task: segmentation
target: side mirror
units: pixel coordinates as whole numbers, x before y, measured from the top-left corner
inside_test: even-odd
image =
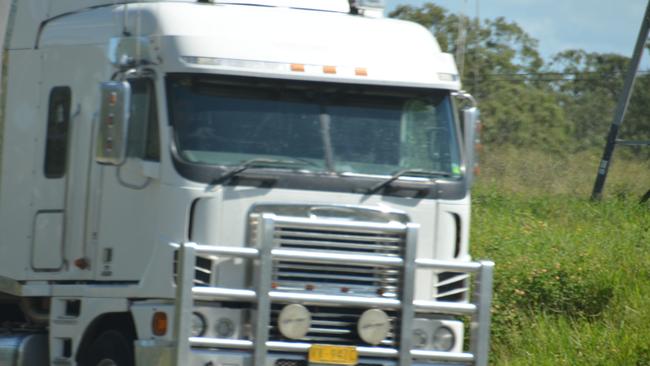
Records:
[[[101,91],[100,116],[96,145],[96,155],[95,160],[100,164],[120,165],[125,161],[127,148],[127,135],[129,127],[130,108],[131,100],[131,88],[129,82],[118,81],[104,82],[100,85]]]
[[[473,183],[475,171],[478,165],[478,160],[476,152],[476,147],[479,142],[479,137],[477,131],[478,130],[480,113],[477,107],[469,107],[462,110],[463,120],[464,143],[466,160],[466,175],[470,186]]]

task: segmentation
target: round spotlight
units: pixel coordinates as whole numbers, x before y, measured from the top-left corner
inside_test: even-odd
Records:
[[[309,330],[311,323],[311,315],[308,309],[302,305],[298,304],[291,304],[284,307],[281,311],[278,318],[278,329],[282,335],[290,339],[299,339],[305,337]]]
[[[391,328],[390,320],[388,316],[384,311],[377,309],[371,309],[364,312],[359,319],[357,326],[357,330],[360,337],[363,341],[371,345],[379,345],[388,335]]]
[[[221,338],[229,338],[233,336],[235,332],[235,325],[231,319],[227,318],[219,318],[216,324],[215,329],[217,335]]]
[[[200,314],[196,312],[195,311],[192,315],[191,324],[191,336],[194,337],[200,337],[204,335],[206,330],[206,321],[204,317]]]
[[[450,351],[455,344],[455,336],[452,330],[446,326],[442,326],[437,329],[433,335],[432,339],[433,347],[436,351]]]

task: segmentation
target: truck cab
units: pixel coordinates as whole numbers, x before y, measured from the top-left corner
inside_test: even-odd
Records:
[[[462,91],[452,55],[442,53],[431,33],[417,24],[384,18],[373,2],[237,1],[22,1],[13,1],[4,49],[0,197],[0,304],[5,310],[7,354],[22,366],[21,352],[32,348],[51,365],[294,365],[319,364],[428,365],[458,362],[487,364],[492,263],[471,261],[469,250],[470,199],[478,112],[471,97]],[[463,345],[465,323],[472,324],[471,345]]]

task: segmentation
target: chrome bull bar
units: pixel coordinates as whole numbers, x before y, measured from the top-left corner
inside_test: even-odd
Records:
[[[310,343],[269,341],[268,327],[270,323],[271,303],[299,303],[305,305],[319,305],[400,310],[399,348],[375,347],[357,347],[358,356],[392,358],[397,360],[399,366],[410,366],[414,360],[463,363],[479,366],[488,366],[488,360],[493,273],[494,263],[489,261],[470,262],[445,261],[426,259],[415,259],[415,253],[418,224],[405,224],[406,243],[403,258],[367,254],[318,253],[301,250],[273,249],[275,223],[292,221],[290,218],[279,218],[272,214],[263,214],[257,231],[259,248],[211,246],[186,243],[178,245],[179,249],[174,323],[175,355],[175,365],[180,366],[188,364],[192,347],[253,350],[253,366],[265,366],[268,351],[305,353],[312,347]],[[401,269],[403,281],[400,299],[379,298],[272,291],[272,272],[273,262],[278,260],[331,264],[337,264],[343,261]],[[191,337],[190,326],[194,299],[217,301],[248,302],[256,305],[253,336],[254,341],[198,337]],[[412,324],[416,313],[430,313],[471,316],[470,352],[443,352],[411,349]],[[196,255],[210,255],[254,260],[257,267],[254,290],[213,287],[195,287],[193,283]],[[414,300],[416,267],[442,271],[475,274],[471,302],[466,303]]]

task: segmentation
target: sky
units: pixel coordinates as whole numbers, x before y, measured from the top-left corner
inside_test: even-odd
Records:
[[[517,23],[530,35],[539,41],[539,51],[545,59],[549,60],[551,56],[563,50],[580,48],[589,52],[616,53],[631,57],[648,0],[428,0],[455,13],[461,12],[471,17],[476,17],[477,11],[482,19],[502,16]],[[399,5],[421,6],[426,0],[385,0],[387,13]],[[644,69],[650,68],[650,56],[647,52],[643,57],[642,64]]]

